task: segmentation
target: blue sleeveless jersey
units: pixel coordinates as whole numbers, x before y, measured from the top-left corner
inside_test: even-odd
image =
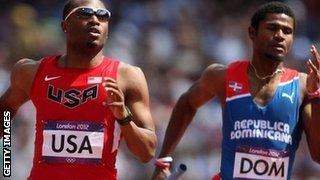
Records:
[[[249,90],[249,86],[247,72],[249,61],[239,61],[229,65],[227,70],[226,83],[226,103],[223,115],[223,138],[222,143],[221,176],[222,179],[281,179],[290,179],[291,173],[296,151],[300,142],[302,131],[299,119],[300,96],[299,83],[299,74],[297,71],[285,68],[281,78],[281,83],[279,84],[273,97],[265,106],[261,107],[254,102]]]

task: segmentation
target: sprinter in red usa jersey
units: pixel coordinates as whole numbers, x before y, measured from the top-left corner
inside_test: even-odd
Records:
[[[148,89],[143,72],[137,67],[104,56],[102,52],[108,32],[108,24],[111,14],[101,0],[69,0],[64,7],[62,29],[66,34],[67,54],[45,57],[38,61],[23,59],[16,63],[12,71],[10,87],[0,99],[0,112],[9,111],[14,114],[23,103],[31,99],[36,108],[36,132],[35,146],[32,170],[28,179],[36,180],[41,179],[69,179],[86,180],[117,179],[117,171],[115,167],[116,157],[121,137],[125,140],[129,150],[143,162],[147,162],[154,156],[156,140],[154,124],[150,113]]]

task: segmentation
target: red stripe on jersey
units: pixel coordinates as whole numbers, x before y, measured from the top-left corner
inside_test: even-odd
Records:
[[[231,97],[239,95],[244,94],[250,93],[250,91],[247,72],[248,71],[249,61],[241,60],[243,61],[238,61],[231,63],[228,67],[227,71],[226,92],[227,92],[226,97]],[[283,68],[284,71],[281,78],[281,83],[287,82],[292,80],[299,75],[299,72],[295,70],[287,68]]]
[[[295,77],[298,77],[299,73],[298,71],[292,69],[284,68],[284,71],[281,78],[281,82],[285,82],[293,80]]]
[[[230,97],[238,95],[245,94],[249,93],[249,85],[248,81],[247,70],[249,62],[247,61],[237,61],[232,63],[228,66],[226,80],[226,93],[227,91],[226,97]]]

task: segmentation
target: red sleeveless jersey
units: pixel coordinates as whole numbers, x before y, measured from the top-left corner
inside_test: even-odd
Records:
[[[116,179],[116,170],[115,166],[116,156],[120,138],[120,129],[111,111],[106,107],[101,104],[106,100],[107,94],[101,82],[104,77],[110,77],[116,79],[119,62],[105,57],[101,64],[96,67],[86,69],[66,68],[58,67],[58,56],[53,57],[46,57],[41,62],[34,80],[31,92],[31,99],[36,108],[36,132],[35,147],[33,165],[29,179],[81,179],[99,180],[102,179]]]

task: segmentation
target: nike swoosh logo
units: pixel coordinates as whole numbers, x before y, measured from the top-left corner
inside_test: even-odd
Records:
[[[49,81],[60,78],[62,76],[56,76],[52,77],[46,76],[44,80],[47,81]]]

